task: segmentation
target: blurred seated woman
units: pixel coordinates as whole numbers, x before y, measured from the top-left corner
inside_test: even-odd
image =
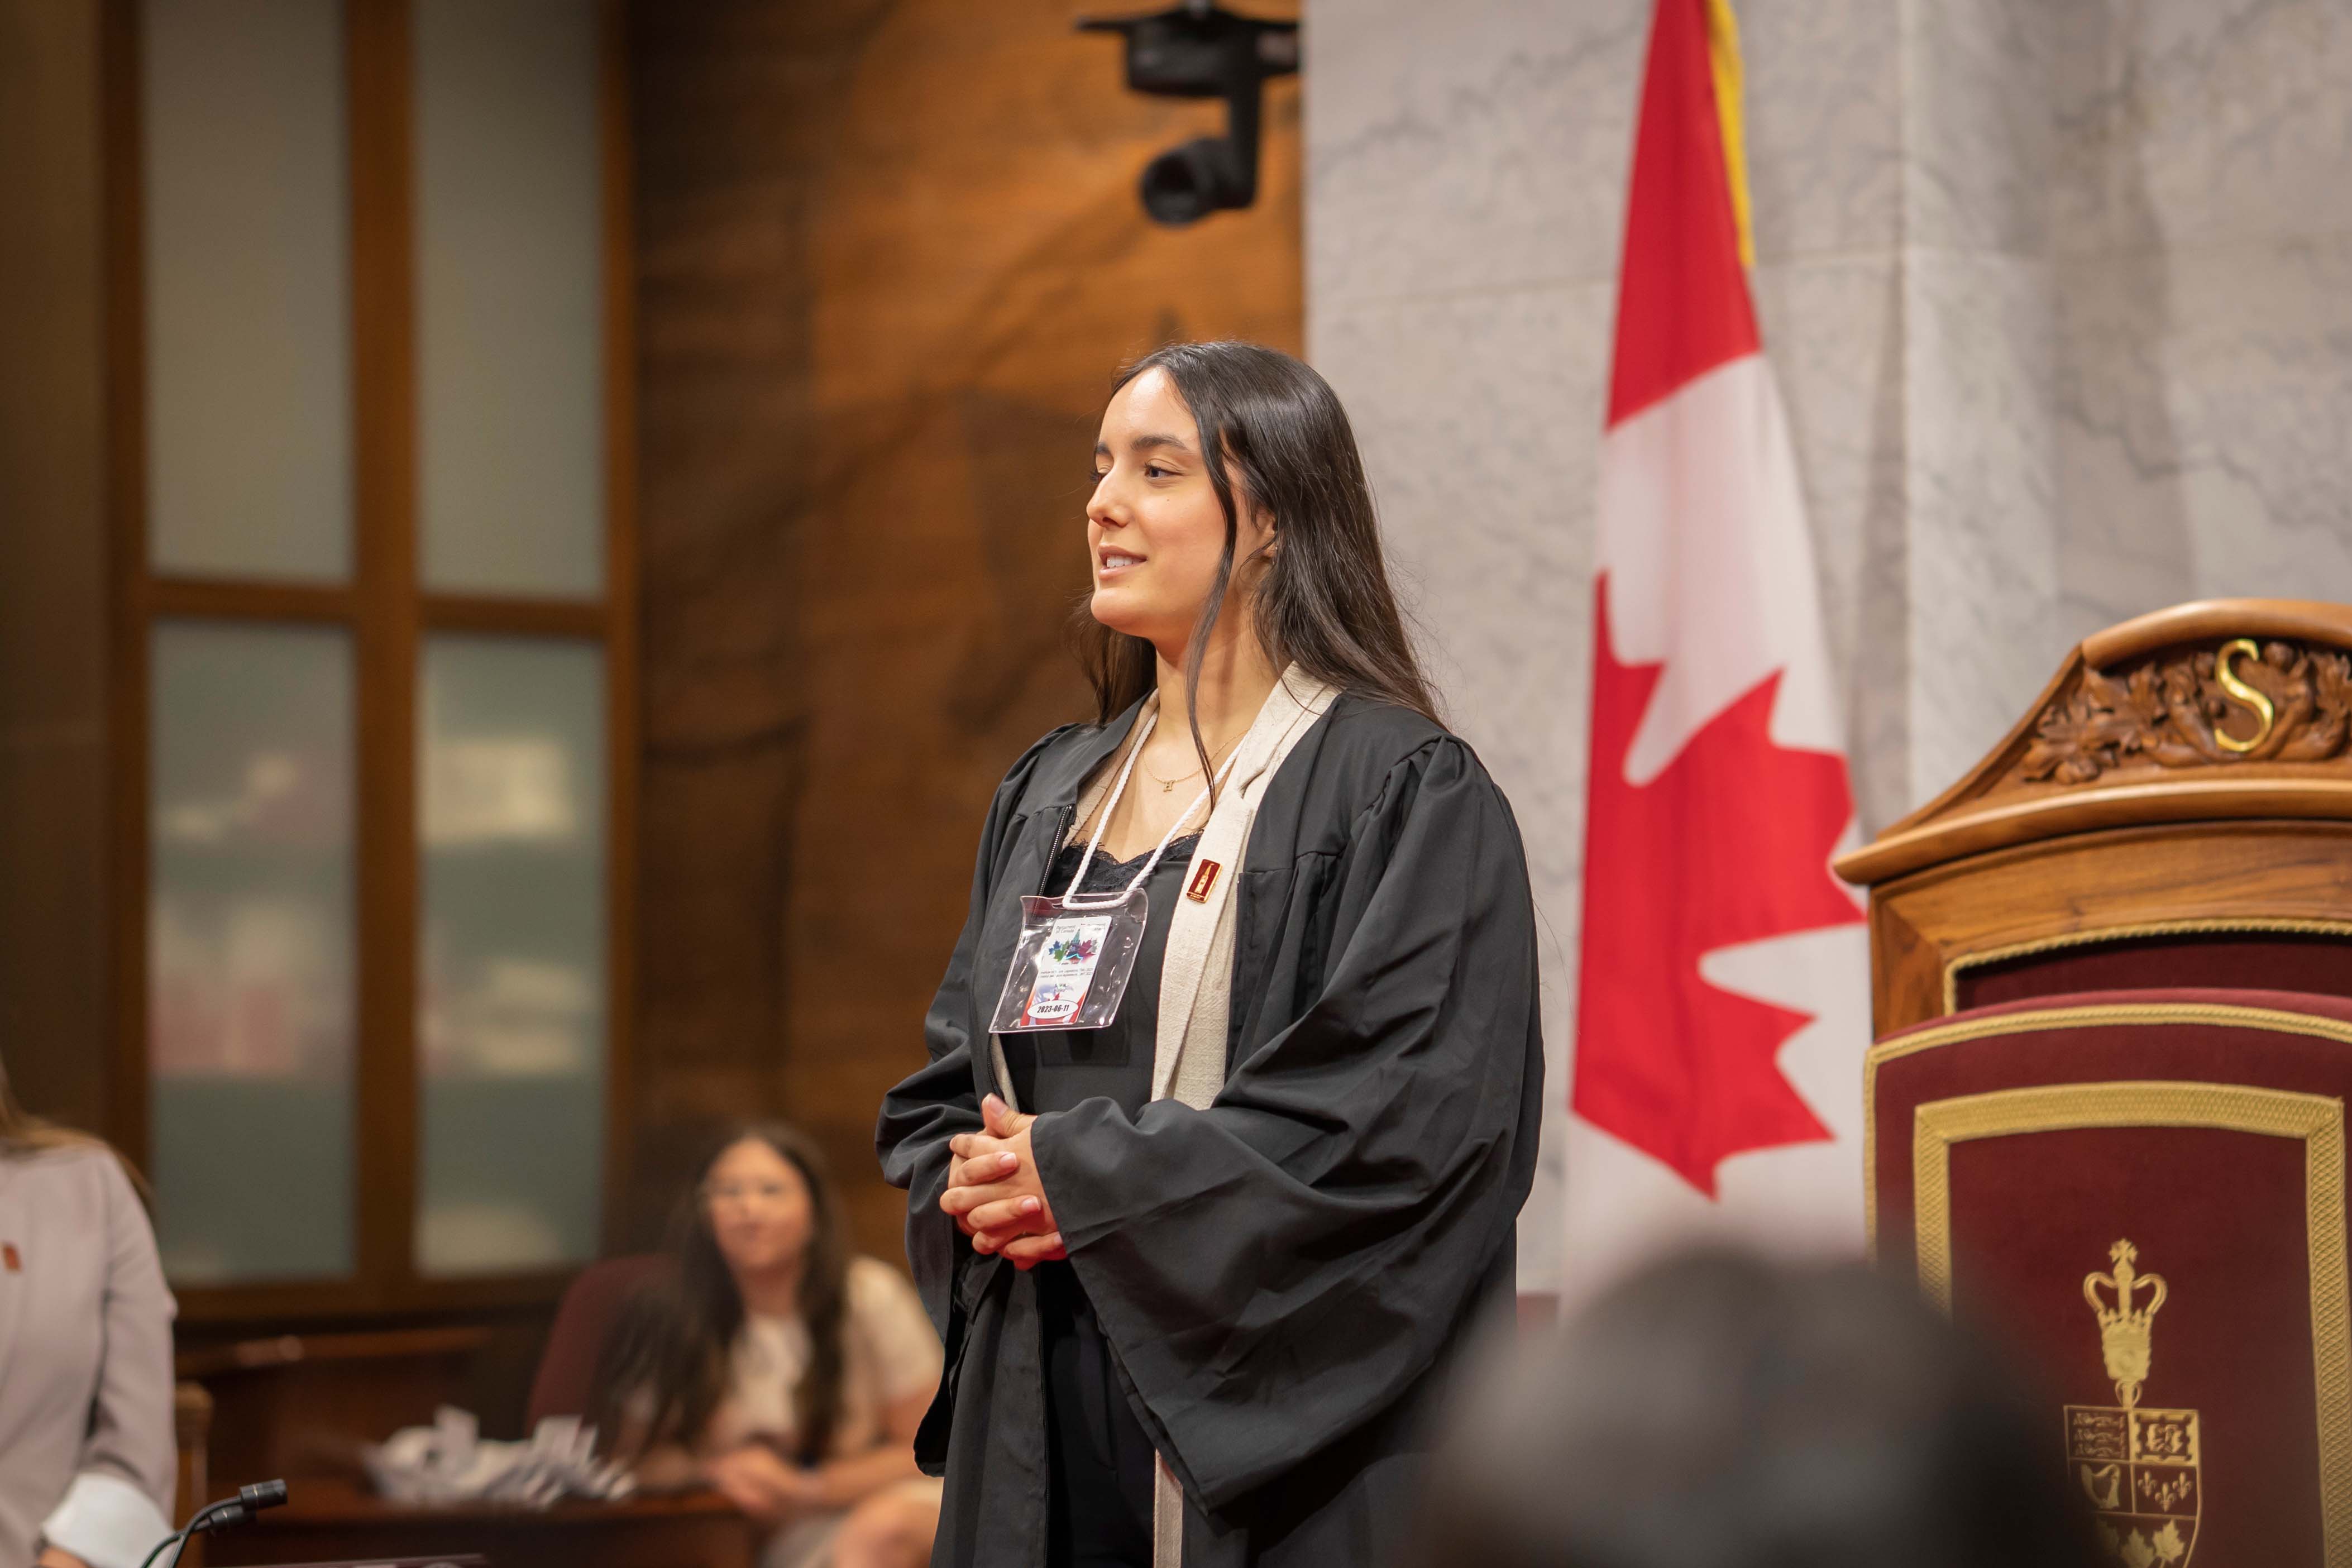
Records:
[[[775,1528],[762,1568],[915,1568],[929,1561],[941,1484],[919,1474],[911,1440],[940,1380],[942,1348],[912,1286],[887,1263],[848,1254],[845,1224],[819,1152],[802,1132],[769,1122],[736,1131],[707,1163],[677,1231],[675,1276],[634,1299],[606,1348],[598,1377],[601,1426],[644,1488],[661,1489],[709,1484],[747,1514]]]
[[[95,1138],[48,1125],[16,1110],[0,1074],[0,1564],[69,1568],[133,1568],[169,1531],[177,1463],[173,1418],[173,1300],[164,1282],[152,1226],[126,1170],[112,1150]]]

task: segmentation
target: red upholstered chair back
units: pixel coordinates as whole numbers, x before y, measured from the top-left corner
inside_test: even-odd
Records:
[[[529,1429],[549,1415],[587,1415],[595,1392],[593,1384],[600,1355],[625,1302],[637,1289],[660,1276],[671,1264],[664,1254],[642,1254],[604,1260],[587,1266],[569,1287],[560,1305],[532,1385],[527,1420]]]
[[[2155,987],[2261,990],[2352,999],[2352,941],[2343,934],[2267,929],[2189,930],[2114,936],[2088,931],[2062,942],[2036,944],[2029,952],[1988,962],[1963,958],[1948,964],[1954,1007],[1958,1011],[2077,994]]]
[[[2347,1276],[2347,1101],[2352,1101],[2352,1000],[2307,993],[2152,987],[2042,997],[1975,1009],[1887,1036],[1869,1052],[1865,1092],[1871,1133],[1867,1197],[1880,1263],[1915,1277],[1928,1298],[1990,1326],[2035,1363],[2052,1399],[2050,1465],[2064,1464],[2131,1562],[2200,1568],[2335,1568],[2352,1560],[2352,1276]]]

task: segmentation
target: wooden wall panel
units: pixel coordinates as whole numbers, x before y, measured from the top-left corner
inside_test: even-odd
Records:
[[[0,0],[0,1058],[27,1107],[94,1131],[109,1131],[105,864],[108,589],[105,516],[99,19],[95,0]]]
[[[776,1111],[809,1126],[833,1153],[866,1249],[897,1258],[902,1208],[876,1175],[869,1138],[881,1092],[921,1060],[920,1017],[963,915],[977,826],[1003,768],[1044,730],[1090,710],[1061,631],[1086,579],[1082,510],[1093,428],[1117,364],[1171,339],[1243,335],[1296,351],[1302,336],[1297,81],[1270,89],[1259,205],[1175,232],[1150,224],[1135,198],[1136,175],[1156,152],[1219,127],[1222,106],[1143,99],[1124,90],[1114,41],[1074,34],[1068,0],[817,0],[727,4],[638,6],[632,18],[637,120],[646,708],[635,1236],[646,1239],[701,1138],[730,1116]]]

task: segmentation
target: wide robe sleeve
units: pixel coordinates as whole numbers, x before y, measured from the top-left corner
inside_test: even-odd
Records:
[[[1037,759],[1069,729],[1067,725],[1039,741],[1011,768],[993,797],[976,855],[967,918],[924,1023],[928,1064],[886,1096],[877,1125],[877,1144],[886,1181],[908,1192],[906,1250],[918,1289],[952,1358],[960,1338],[952,1317],[959,1270],[974,1257],[955,1223],[938,1207],[947,1185],[950,1139],[959,1133],[983,1130],[975,1085],[973,1049],[985,1049],[986,1035],[975,1035],[974,958],[1005,850]]]
[[[1394,764],[1335,851],[1299,857],[1278,924],[1246,916],[1243,934],[1272,930],[1282,950],[1255,963],[1319,968],[1319,984],[1296,1019],[1243,1054],[1208,1109],[1158,1100],[1131,1118],[1106,1099],[1039,1118],[1031,1134],[1041,1177],[1075,1267],[1142,1408],[1138,1412],[1192,1498],[1216,1510],[1395,1406],[1460,1331],[1509,1234],[1530,1184],[1542,1071],[1535,921],[1520,839],[1506,802],[1460,741],[1441,736]]]

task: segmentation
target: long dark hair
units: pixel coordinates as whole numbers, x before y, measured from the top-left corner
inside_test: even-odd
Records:
[[[638,1453],[664,1441],[691,1445],[700,1436],[724,1396],[731,1352],[746,1315],[743,1300],[713,1232],[703,1186],[724,1152],[747,1140],[762,1142],[794,1167],[809,1190],[812,1228],[802,1263],[798,1308],[811,1344],[809,1363],[793,1394],[799,1460],[814,1465],[825,1456],[841,1414],[848,1258],[847,1223],[822,1153],[808,1136],[784,1122],[758,1121],[733,1128],[711,1148],[673,1223],[669,1247],[676,1268],[632,1298],[604,1348],[596,1378],[598,1430],[609,1435],[643,1417]],[[630,1408],[641,1397],[650,1397],[650,1411]]]
[[[1287,353],[1246,342],[1222,341],[1167,346],[1129,363],[1114,383],[1113,393],[1154,368],[1165,370],[1199,428],[1204,462],[1225,519],[1225,541],[1216,576],[1189,643],[1186,679],[1192,735],[1205,773],[1213,771],[1196,715],[1201,658],[1219,618],[1234,571],[1241,493],[1272,518],[1279,542],[1247,604],[1253,628],[1277,670],[1292,663],[1332,686],[1438,719],[1435,699],[1416,658],[1386,572],[1371,495],[1349,422],[1334,391],[1316,371]],[[1154,689],[1158,673],[1153,644],[1095,622],[1082,602],[1073,625],[1073,642],[1096,694],[1098,722],[1107,722]]]
[[[94,1135],[60,1125],[24,1110],[13,1092],[4,1064],[0,1064],[0,1158],[20,1157],[68,1148],[100,1148],[113,1156],[144,1203],[152,1209],[153,1200],[152,1188],[139,1169],[118,1150]]]

